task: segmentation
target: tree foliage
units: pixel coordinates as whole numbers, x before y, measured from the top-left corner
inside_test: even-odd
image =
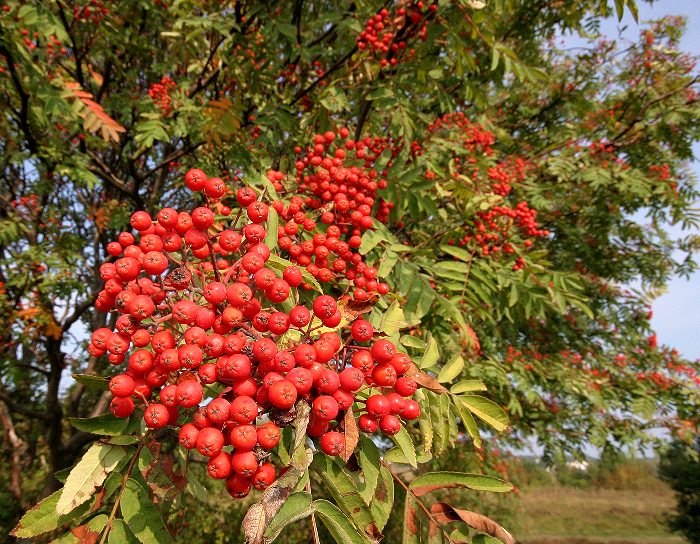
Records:
[[[98,376],[115,371],[103,357],[90,357],[86,331],[114,325],[116,317],[93,308],[102,284],[97,267],[109,257],[106,247],[126,227],[132,211],[194,207],[181,179],[192,166],[221,176],[231,186],[269,187],[275,172],[292,179],[313,135],[347,125],[358,142],[367,139],[375,169],[388,181],[375,210],[383,219],[363,235],[360,251],[392,288],[371,313],[374,323],[408,352],[425,374],[419,394],[424,416],[388,452],[362,437],[358,463],[376,489],[393,463],[425,463],[467,437],[481,448],[480,425],[488,424],[503,443],[518,444],[534,439],[550,454],[580,452],[585,444],[638,444],[655,440],[647,431],[660,426],[695,431],[698,424],[698,367],[657,342],[649,324],[651,300],[673,276],[692,273],[698,236],[670,237],[669,226],[698,227],[696,183],[688,167],[700,125],[696,61],[678,49],[683,21],[668,18],[646,26],[632,46],[601,38],[576,51],[557,48],[555,39],[565,33],[594,36],[602,17],[636,11],[631,1],[522,2],[513,0],[412,2],[334,1],[161,2],[8,1],[0,13],[0,91],[3,120],[0,137],[0,414],[12,463],[0,475],[25,510],[41,495],[48,497],[18,525],[16,537],[53,503],[72,504],[39,521],[43,533],[95,515],[81,530],[102,532],[116,496],[121,497],[121,521],[109,524],[124,541],[154,542],[177,527],[164,501],[153,507],[149,493],[184,491],[203,497],[202,483],[193,477],[185,486],[176,476],[147,470],[154,454],[136,424],[101,420],[111,398]],[[339,462],[313,460],[314,485],[324,486],[333,503],[295,491],[293,499],[338,539],[347,533],[350,513],[342,483],[354,488],[362,483]],[[355,499],[372,521],[387,515],[365,487]],[[470,516],[436,502],[428,525]],[[63,481],[76,492],[104,484],[96,496],[67,497],[57,491]],[[424,503],[410,495],[404,506],[409,527]],[[166,448],[157,455],[177,464],[178,451]],[[387,40],[387,51],[367,37],[375,31]],[[346,280],[331,283],[337,294],[353,289]],[[84,481],[64,472],[78,461]],[[158,526],[159,508],[169,525]],[[382,28],[366,25],[377,16]]]

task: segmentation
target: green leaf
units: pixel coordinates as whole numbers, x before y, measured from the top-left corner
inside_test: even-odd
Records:
[[[500,492],[506,492],[511,491],[513,487],[510,483],[493,477],[482,475],[450,471],[442,472],[430,472],[420,475],[409,484],[409,488],[419,497],[437,489],[454,488],[466,488],[479,491]]]
[[[139,541],[125,522],[120,519],[113,519],[111,530],[108,539],[108,544],[138,544]]]
[[[66,524],[78,515],[82,514],[85,508],[74,509],[65,515],[59,515],[56,511],[56,506],[61,496],[62,490],[58,490],[41,501],[24,514],[15,528],[11,531],[10,535],[19,538],[28,538],[37,536],[47,532],[52,531]]]
[[[486,385],[480,380],[474,379],[470,379],[466,380],[463,380],[457,383],[450,388],[450,392],[454,394],[477,391],[486,391],[487,389]]]
[[[383,530],[387,523],[393,507],[394,501],[394,482],[393,477],[390,472],[385,466],[380,466],[380,478],[374,494],[370,504],[370,510],[379,530]]]
[[[475,447],[481,447],[482,441],[477,424],[472,415],[463,404],[462,404],[456,399],[452,406],[454,407],[465,428],[472,439]]]
[[[438,374],[437,380],[444,383],[450,382],[456,378],[460,374],[464,367],[464,360],[461,355],[458,354],[451,358],[443,367]]]
[[[403,454],[408,463],[415,468],[417,468],[417,459],[414,445],[412,440],[405,427],[403,425],[399,432],[390,437],[397,445]]]
[[[377,230],[366,230],[362,237],[362,242],[358,250],[361,255],[365,255],[380,243],[380,242],[385,241],[384,235]]]
[[[456,397],[468,410],[498,431],[503,431],[508,427],[509,423],[507,415],[501,406],[489,399],[485,397],[477,395],[464,395]]]
[[[422,369],[430,368],[434,366],[438,363],[439,359],[439,351],[438,346],[436,341],[430,332],[428,335],[427,345],[423,356],[420,362],[419,367]]]
[[[105,391],[109,390],[109,378],[101,376],[90,375],[86,374],[72,374],[73,379],[89,388],[95,389],[99,389]]]
[[[390,337],[400,331],[400,329],[406,326],[403,311],[400,307],[398,301],[394,301],[384,314],[381,321],[379,329]]]
[[[472,544],[503,544],[501,540],[484,534],[479,534],[474,536],[471,540]]]
[[[67,514],[77,506],[88,500],[99,486],[103,483],[108,474],[113,470],[126,455],[126,451],[123,447],[109,444],[94,443],[71,471],[67,479],[56,507],[56,513],[61,514]]]
[[[265,245],[273,251],[277,246],[278,238],[278,232],[279,218],[277,213],[275,209],[269,206],[267,226],[266,229]]]
[[[361,468],[364,481],[359,490],[359,494],[368,506],[374,496],[375,490],[378,484],[380,473],[380,452],[375,442],[365,435],[361,433],[358,447],[355,453]]]
[[[334,501],[351,520],[363,531],[371,535],[377,533],[377,528],[370,511],[364,500],[361,496],[355,482],[345,469],[331,458],[325,455],[316,455],[311,465],[312,470],[321,480],[324,486],[329,492]]]
[[[297,492],[291,494],[284,503],[265,530],[264,536],[270,542],[277,538],[285,527],[294,522],[309,516],[314,510],[312,503],[312,498],[310,494],[306,492]]]
[[[151,500],[146,490],[136,481],[130,478],[123,492],[120,507],[124,520],[139,541],[143,544],[161,544],[172,540],[156,507]]]
[[[282,272],[291,266],[296,266],[295,264],[274,254],[271,254],[266,263],[268,267]],[[315,277],[307,271],[305,267],[298,267],[302,274],[303,282],[311,286],[320,293],[323,293],[323,290]]]
[[[140,440],[134,436],[115,436],[107,441],[109,444],[120,445],[131,445],[136,443]]]
[[[91,418],[69,418],[70,424],[77,429],[89,433],[102,435],[117,436],[123,433],[129,425],[129,418],[118,418],[111,414],[104,414]]]
[[[426,349],[426,343],[421,339],[413,336],[405,335],[400,337],[400,343],[406,347],[410,348],[421,349]]]
[[[318,515],[318,518],[322,521],[335,541],[340,544],[363,544],[371,541],[359,533],[342,511],[330,502],[322,499],[319,499],[313,502],[314,510]]]
[[[380,261],[379,266],[377,270],[377,275],[381,278],[386,277],[391,271],[398,260],[399,254],[389,249],[386,249]]]

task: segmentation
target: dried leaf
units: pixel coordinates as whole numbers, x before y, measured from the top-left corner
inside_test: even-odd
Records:
[[[352,321],[359,316],[370,312],[374,306],[378,297],[375,297],[363,302],[353,300],[343,303],[338,304],[338,308],[342,316],[346,317],[348,321]]]
[[[418,513],[415,506],[415,500],[408,494],[405,501],[404,510],[403,531],[402,544],[419,544],[419,526]]]
[[[65,86],[84,107],[80,110],[80,115],[84,120],[84,128],[89,132],[94,133],[100,131],[102,138],[106,141],[110,141],[119,142],[119,133],[126,132],[126,129],[115,120],[107,114],[100,104],[94,101],[91,94],[82,90],[79,83],[75,82],[66,82]]]
[[[436,520],[442,523],[448,523],[456,521],[461,521],[473,528],[481,532],[499,539],[507,544],[515,544],[515,540],[511,534],[500,525],[491,519],[481,514],[469,511],[454,508],[448,504],[439,502],[431,505],[431,512]]]
[[[264,491],[261,500],[250,507],[243,520],[242,526],[247,544],[265,544],[263,536],[265,531],[284,503],[291,494],[310,463],[313,455],[309,449],[305,457],[309,462],[304,466],[292,466],[273,484]]]
[[[259,502],[252,505],[247,512],[242,522],[242,528],[248,544],[258,544],[263,542],[262,538],[266,527],[266,515],[264,507],[262,503]]]
[[[100,536],[100,533],[92,530],[86,525],[81,525],[74,528],[70,531],[78,540],[78,544],[95,544]]]
[[[415,364],[411,364],[405,375],[406,376],[412,379],[421,386],[436,393],[446,393],[449,391],[437,381],[437,379],[420,370]]]
[[[346,463],[355,450],[359,440],[359,432],[355,418],[351,407],[345,412],[343,423],[344,427],[345,447],[340,456]]]

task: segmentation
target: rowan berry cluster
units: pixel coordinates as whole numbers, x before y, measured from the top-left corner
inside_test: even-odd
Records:
[[[163,76],[160,82],[152,84],[148,90],[148,93],[156,106],[160,109],[164,116],[168,116],[172,110],[172,98],[170,94],[177,84],[168,76]]]
[[[427,21],[424,1],[406,3],[405,7],[399,7],[393,15],[385,8],[367,20],[365,28],[357,37],[357,48],[363,51],[367,51],[380,60],[380,67],[396,66],[399,62],[400,56],[407,47],[407,39],[411,34],[408,28],[417,29],[418,36],[424,41],[427,37]],[[437,4],[428,5],[428,11],[437,11]]]
[[[81,6],[76,4],[73,8],[73,18],[79,22],[96,24],[100,23],[110,12],[109,8],[105,7],[103,2],[99,0],[90,0],[87,4]]]
[[[304,150],[296,148],[297,155],[294,195],[286,206],[282,201],[272,202],[274,208],[285,223],[279,229],[278,244],[292,262],[303,267],[321,282],[329,282],[341,276],[354,283],[353,299],[364,302],[374,295],[387,293],[390,287],[377,279],[377,269],[366,264],[358,250],[361,244],[362,233],[374,226],[374,220],[387,220],[393,204],[377,198],[377,191],[387,187],[387,182],[373,166],[378,156],[376,144],[382,146],[380,140],[372,138],[356,141],[350,138],[348,129],[342,128],[336,133],[331,131],[313,136],[313,145]],[[268,171],[268,178],[278,191],[283,190],[284,172]],[[317,227],[317,221],[326,226],[325,232],[318,232],[302,240],[302,233],[312,233]]]
[[[226,480],[227,491],[234,497],[245,497],[252,487],[262,490],[274,481],[278,471],[270,460],[281,438],[281,429],[295,422],[303,402],[311,410],[306,432],[327,455],[340,455],[346,447],[347,413],[355,405],[351,424],[368,433],[396,434],[403,422],[419,417],[420,407],[411,397],[419,385],[408,374],[415,368],[410,359],[387,340],[378,338],[372,325],[346,295],[339,300],[327,294],[311,297],[312,278],[288,261],[280,258],[265,244],[270,209],[251,187],[241,187],[235,194],[235,204],[239,209],[234,219],[214,215],[229,192],[224,182],[195,168],[185,174],[185,184],[194,191],[203,193],[206,204],[188,212],[162,208],[154,219],[143,210],[133,214],[130,223],[136,233],[124,232],[106,248],[115,261],[101,264],[100,272],[105,284],[96,301],[98,310],[118,313],[114,332],[106,327],[93,332],[89,349],[93,356],[107,355],[110,364],[127,366],[108,383],[114,397],[109,408],[116,417],[129,417],[138,405],[143,406],[143,418],[148,428],[179,427],[179,444],[208,458],[208,472],[212,478]],[[299,213],[284,207],[281,214]]]
[[[494,161],[494,151],[495,135],[474,122],[470,122],[463,112],[455,112],[438,118],[430,127],[430,131],[443,138],[452,140],[463,148],[464,152],[461,156],[456,153],[452,158],[453,177],[457,180],[467,175],[474,191],[486,195],[505,197],[511,194],[514,185],[524,180],[530,165],[523,159],[509,157],[498,162]],[[514,207],[504,198],[501,203],[475,212],[475,219],[464,226],[465,234],[460,240],[448,240],[449,244],[469,247],[473,252],[478,252],[484,256],[504,253],[513,254],[517,251],[513,236],[516,231],[523,240],[522,244],[526,249],[532,246],[533,238],[549,236],[549,231],[540,227],[536,219],[537,212],[525,201],[518,202]],[[517,257],[512,270],[524,269],[525,264],[522,257]],[[431,179],[435,177],[434,172],[426,172],[426,178]]]

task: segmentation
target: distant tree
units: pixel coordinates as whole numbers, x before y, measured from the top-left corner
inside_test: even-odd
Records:
[[[670,484],[676,493],[677,499],[677,513],[668,520],[668,524],[671,529],[682,534],[692,544],[700,543],[700,439],[696,439],[694,446],[689,449],[688,444],[680,440],[674,440],[668,449],[663,452],[659,467],[659,474],[662,479]]]

